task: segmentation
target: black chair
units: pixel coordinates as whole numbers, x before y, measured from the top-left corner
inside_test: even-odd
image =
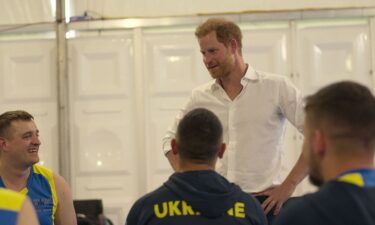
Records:
[[[100,199],[88,199],[86,200],[74,200],[73,202],[77,217],[77,221],[78,225],[113,225],[113,223],[107,218],[103,215],[103,207],[102,200]]]

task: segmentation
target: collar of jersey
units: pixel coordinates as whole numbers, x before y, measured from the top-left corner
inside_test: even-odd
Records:
[[[348,170],[338,176],[337,176],[336,180],[343,182],[349,183],[360,187],[375,187],[375,169],[370,169],[364,168],[362,169]]]

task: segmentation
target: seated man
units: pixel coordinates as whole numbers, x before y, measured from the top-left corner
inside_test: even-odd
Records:
[[[281,213],[280,217],[275,220],[277,225],[293,225],[297,224],[310,225],[339,225],[375,225],[375,170],[374,163],[375,141],[375,98],[367,88],[359,84],[347,81],[333,84],[322,89],[307,99],[305,125],[305,138],[303,148],[303,154],[309,162],[309,176],[313,184],[321,186],[318,192],[306,195],[290,203]]]
[[[11,191],[6,189],[0,188],[0,224],[9,225],[39,225],[35,210],[32,205],[29,199],[25,196],[16,192]]]
[[[40,225],[77,225],[70,188],[64,178],[47,168],[37,164],[39,161],[39,147],[41,144],[39,137],[39,131],[32,115],[25,111],[18,110],[16,111],[9,111],[0,115],[0,187],[12,190],[28,196],[31,200],[35,208],[39,221]]]
[[[210,224],[220,225],[237,224],[267,224],[267,220],[259,202],[253,197],[243,192],[237,185],[230,183],[223,177],[214,171],[217,157],[222,157],[225,149],[225,145],[222,141],[222,127],[218,118],[211,112],[206,109],[198,108],[186,114],[180,122],[177,129],[176,139],[173,139],[171,143],[173,154],[178,154],[180,162],[180,172],[175,173],[159,188],[153,192],[146,195],[137,201],[133,206],[128,215],[126,224],[131,225],[160,224],[169,225],[167,224],[190,225],[195,224],[199,225]]]

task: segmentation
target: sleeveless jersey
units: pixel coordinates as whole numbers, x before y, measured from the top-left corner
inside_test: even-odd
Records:
[[[12,225],[16,225],[19,212],[20,211],[25,199],[25,196],[21,194],[8,190],[1,188],[0,189],[0,212],[1,224]]]
[[[34,164],[31,168],[29,177],[27,182],[27,186],[19,192],[25,195],[28,195],[32,202],[37,213],[40,225],[53,225],[53,223],[58,202],[55,185],[53,177],[53,172],[49,169],[39,165]],[[3,181],[0,176],[0,187],[6,188]]]

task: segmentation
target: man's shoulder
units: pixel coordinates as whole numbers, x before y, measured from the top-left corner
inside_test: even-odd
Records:
[[[152,205],[156,202],[158,202],[166,198],[171,194],[169,190],[163,185],[161,185],[161,186],[154,190],[146,194],[141,197],[135,202],[133,207],[142,207],[148,205]]]
[[[291,199],[286,206],[285,205],[280,216],[280,220],[284,220],[287,219],[287,221],[293,220],[294,221],[305,221],[306,218],[317,217],[322,210],[329,209],[332,205],[332,203],[338,203],[340,200],[340,192],[335,191],[340,189],[339,184],[333,183],[328,183],[323,186],[317,191],[313,193],[309,193],[302,196]]]
[[[54,180],[54,174],[52,170],[48,168],[38,164],[34,164],[32,167],[32,170],[34,174],[37,174],[41,175],[45,178],[50,181]]]
[[[136,200],[129,212],[126,220],[126,224],[145,224],[145,223],[148,219],[153,217],[154,209],[154,205],[158,202],[164,199],[169,195],[169,191],[162,184],[162,186]]]
[[[330,196],[335,192],[335,187],[331,185],[324,185],[318,190],[314,192],[310,193],[297,197],[292,198],[288,203],[285,208],[286,209],[285,211],[289,210],[294,212],[297,211],[314,211],[314,208],[318,208],[323,207],[327,201],[329,201]]]
[[[264,83],[280,84],[283,83],[288,82],[291,80],[285,75],[284,75],[268,72],[257,70],[255,72],[257,75],[258,80]]]
[[[372,216],[366,217],[366,215],[373,215],[373,211],[370,206],[374,205],[371,199],[373,199],[375,189],[371,191],[370,195],[366,195],[368,190],[351,184],[336,181],[332,181],[321,187],[317,192],[298,197],[290,202],[283,208],[279,217],[278,217],[276,225],[286,225],[303,224],[307,225],[312,224],[331,224],[335,221],[339,224],[356,224],[352,222],[357,220],[358,224],[366,224],[365,219],[362,218],[370,219],[372,222],[375,218]]]
[[[318,208],[314,207],[315,202],[322,203],[318,199],[320,198],[320,194],[316,193],[311,193],[313,194],[308,194],[300,197],[296,197],[290,200],[287,205],[284,206],[279,216],[278,216],[275,225],[285,225],[306,224],[304,225],[314,224],[314,220],[310,218],[315,218],[316,210]]]

